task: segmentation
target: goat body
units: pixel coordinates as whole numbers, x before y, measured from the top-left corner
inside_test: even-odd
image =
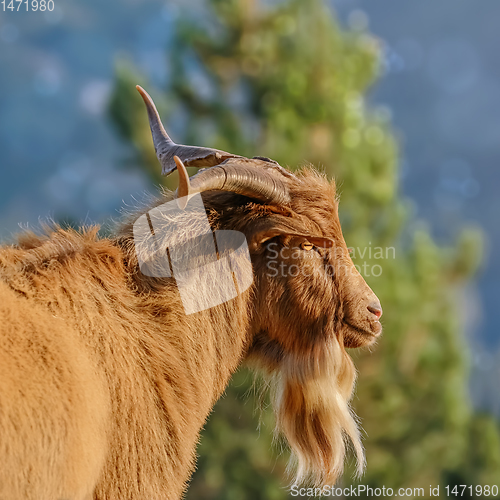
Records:
[[[234,303],[191,316],[184,316],[178,293],[172,285],[162,287],[161,301],[150,295],[140,294],[127,282],[126,255],[113,241],[97,239],[94,230],[84,234],[58,229],[45,240],[30,234],[17,248],[4,248],[0,255],[0,498],[5,500],[115,498],[160,499],[180,497],[193,465],[195,445],[206,417],[239,363],[248,340],[244,334],[248,330],[243,295],[235,300],[244,306],[234,315]]]

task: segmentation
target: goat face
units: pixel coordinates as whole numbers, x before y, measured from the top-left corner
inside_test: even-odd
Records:
[[[302,352],[322,339],[335,338],[346,347],[360,347],[372,344],[381,333],[382,328],[379,320],[382,312],[378,299],[353,264],[343,236],[339,220],[335,185],[309,169],[299,176],[300,182],[295,190],[291,188],[291,209],[280,213],[270,213],[251,228],[250,247],[253,252],[259,289],[259,302],[260,331],[265,331],[269,341],[277,342],[284,351]]]

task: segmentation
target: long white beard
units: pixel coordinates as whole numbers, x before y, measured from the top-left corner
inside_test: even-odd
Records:
[[[356,370],[350,357],[335,338],[328,343],[318,346],[317,352],[303,356],[287,354],[277,371],[273,373],[270,381],[272,401],[276,418],[276,431],[285,436],[292,451],[289,469],[294,485],[307,484],[318,487],[333,485],[343,472],[346,449],[351,444],[357,459],[357,472],[361,475],[365,466],[365,457],[355,416],[349,405],[356,377]]]

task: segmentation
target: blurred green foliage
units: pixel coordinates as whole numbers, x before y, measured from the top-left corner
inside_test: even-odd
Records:
[[[424,225],[414,220],[410,206],[398,192],[398,148],[386,109],[367,106],[366,93],[378,76],[380,65],[379,41],[364,31],[343,31],[323,0],[287,0],[267,8],[255,0],[206,0],[203,15],[184,12],[177,23],[173,46],[167,51],[172,75],[163,93],[151,92],[167,116],[182,116],[184,124],[179,142],[211,146],[248,156],[265,155],[293,168],[307,160],[337,179],[341,200],[341,214],[346,242],[355,249],[354,261],[363,267],[366,280],[379,296],[384,308],[384,335],[378,346],[368,352],[352,352],[360,373],[354,404],[366,434],[367,472],[359,482],[374,487],[424,487],[427,495],[429,485],[454,484],[500,484],[500,438],[498,423],[489,415],[475,415],[467,394],[467,348],[462,331],[461,290],[480,265],[482,253],[482,234],[476,230],[466,228],[451,248],[438,247]],[[284,469],[288,453],[272,445],[272,414],[264,409],[259,434],[255,430],[259,422],[251,376],[244,370],[237,373],[225,396],[217,405],[204,430],[199,449],[200,456],[187,499],[287,499]],[[159,169],[153,151],[142,103],[133,86],[142,80],[131,65],[119,65],[111,112],[120,133],[134,145],[138,160],[158,179]],[[348,473],[341,483],[352,484]]]

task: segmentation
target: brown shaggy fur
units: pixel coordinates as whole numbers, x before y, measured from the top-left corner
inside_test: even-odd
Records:
[[[119,228],[113,238],[100,240],[94,227],[80,232],[55,228],[45,236],[22,234],[16,245],[0,248],[0,500],[82,499],[180,499],[194,465],[196,443],[206,418],[238,366],[245,361],[265,372],[271,381],[278,430],[287,438],[298,466],[296,480],[331,485],[342,471],[347,439],[353,445],[361,471],[364,459],[358,431],[348,405],[356,374],[345,348],[370,344],[379,331],[366,310],[366,302],[374,296],[349,259],[338,218],[334,184],[309,170],[302,173],[302,184],[293,189],[290,208],[265,206],[233,193],[209,192],[203,195],[212,228],[235,229],[247,235],[255,273],[253,287],[229,302],[186,317],[174,279],[145,278],[138,268],[131,227],[139,212]],[[273,242],[279,251],[290,252],[308,238],[300,235],[332,238],[335,249],[300,250],[291,255],[280,254],[279,260],[311,272],[297,275],[270,276],[268,264]],[[327,264],[336,270],[334,277],[323,272]],[[172,198],[164,193],[156,206]]]

